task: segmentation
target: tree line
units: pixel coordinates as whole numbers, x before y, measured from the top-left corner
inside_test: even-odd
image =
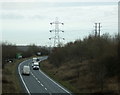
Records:
[[[63,64],[71,60],[73,60],[75,61],[74,65],[75,64],[78,62],[82,62],[86,60],[92,61],[92,64],[88,67],[91,67],[93,72],[101,72],[101,67],[103,70],[104,76],[112,76],[120,74],[120,52],[120,44],[119,37],[118,35],[112,36],[107,33],[104,34],[100,36],[95,37],[94,35],[90,35],[82,40],[80,39],[73,42],[70,42],[65,45],[66,46],[61,47],[57,47],[52,50],[52,52],[49,57],[49,62],[54,65],[54,66],[59,67]]]
[[[14,44],[7,42],[3,42],[2,45],[2,61],[3,65],[2,65],[4,68],[4,64],[5,66],[7,60],[10,59],[14,60],[15,58],[16,60],[16,55],[19,54],[21,54],[23,58],[31,57],[32,56],[36,55],[37,52],[41,52],[41,55],[48,55],[49,51],[46,47],[40,47],[34,44],[25,46],[22,47],[27,47],[27,50],[23,50],[18,48],[20,46],[18,46],[15,44]]]

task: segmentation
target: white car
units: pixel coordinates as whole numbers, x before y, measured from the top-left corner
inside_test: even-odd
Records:
[[[30,67],[26,65],[24,66],[23,67],[22,74],[25,75],[30,75]]]
[[[32,62],[33,63],[37,61],[37,58],[35,57],[33,57]]]
[[[38,70],[39,68],[39,64],[40,63],[37,62],[33,63],[32,67],[34,67],[32,68]]]

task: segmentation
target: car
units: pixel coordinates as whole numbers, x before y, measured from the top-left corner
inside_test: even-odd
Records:
[[[35,57],[33,57],[32,62],[33,63],[37,61],[37,58]]]
[[[34,70],[39,70],[39,64],[40,63],[37,62],[33,63],[33,67],[32,65],[33,69]]]
[[[24,65],[22,70],[22,74],[25,75],[30,75],[30,66]]]
[[[7,63],[13,63],[14,62],[13,59],[9,59],[5,60]]]

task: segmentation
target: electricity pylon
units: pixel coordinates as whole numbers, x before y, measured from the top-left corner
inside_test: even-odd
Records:
[[[64,23],[59,22],[57,16],[55,20],[56,21],[49,23],[52,24],[50,25],[55,24],[55,26],[53,30],[50,30],[50,32],[54,32],[55,34],[55,36],[50,38],[49,39],[49,40],[54,39],[54,47],[58,47],[56,46],[60,45],[60,39],[66,40],[65,39],[60,37],[59,34],[59,32],[64,32],[64,31],[59,29],[59,25],[61,24],[64,25]]]
[[[98,36],[100,37],[101,28],[101,26],[102,28],[101,23],[95,23],[95,37]],[[98,27],[98,25],[99,25],[99,26]]]

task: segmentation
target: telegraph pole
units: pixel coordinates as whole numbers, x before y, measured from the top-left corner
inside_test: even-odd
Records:
[[[59,34],[59,32],[64,32],[64,31],[59,29],[59,25],[61,24],[64,25],[64,23],[59,22],[57,16],[55,20],[56,21],[49,23],[52,24],[50,25],[55,24],[55,26],[53,30],[50,30],[50,32],[54,32],[55,34],[55,36],[50,38],[49,39],[49,40],[54,39],[54,47],[57,47],[60,43],[60,39],[66,40],[65,39],[60,37]]]

